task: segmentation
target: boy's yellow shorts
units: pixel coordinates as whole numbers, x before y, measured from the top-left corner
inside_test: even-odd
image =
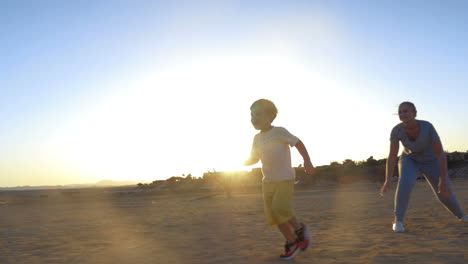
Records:
[[[295,217],[295,213],[292,207],[293,202],[294,186],[294,180],[286,180],[288,181],[273,182],[263,183],[262,186],[264,205],[264,209],[266,218],[269,225],[275,226],[286,222]]]

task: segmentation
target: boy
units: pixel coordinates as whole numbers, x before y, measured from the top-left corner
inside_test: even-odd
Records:
[[[261,160],[263,177],[262,182],[262,186],[265,214],[269,225],[277,226],[280,231],[286,240],[285,252],[279,256],[284,259],[290,259],[295,257],[300,250],[306,250],[309,246],[309,230],[308,226],[298,222],[295,216],[292,206],[294,189],[295,171],[291,165],[291,160],[290,147],[295,146],[304,159],[304,164],[305,172],[309,174],[315,173],[315,169],[311,162],[307,151],[303,143],[296,137],[290,133],[284,128],[280,127],[276,127],[271,124],[276,117],[278,110],[271,100],[261,99],[254,102],[251,107],[251,121],[254,128],[261,131],[255,135],[250,158],[243,163],[247,166],[252,165]]]

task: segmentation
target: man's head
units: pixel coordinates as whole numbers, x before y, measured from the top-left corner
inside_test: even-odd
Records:
[[[417,114],[417,111],[415,105],[411,102],[405,101],[400,104],[398,110],[398,114],[401,121],[406,122],[414,120]]]

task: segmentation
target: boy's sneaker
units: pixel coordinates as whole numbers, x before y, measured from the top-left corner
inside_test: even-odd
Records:
[[[395,232],[400,233],[405,232],[405,229],[403,225],[403,222],[399,221],[398,220],[395,224],[394,222],[392,227]]]
[[[295,257],[300,251],[299,244],[297,240],[295,242],[291,243],[286,242],[284,248],[285,246],[285,252],[282,254],[280,256],[281,259],[291,259]]]
[[[310,230],[308,226],[302,223],[300,224],[302,227],[295,231],[296,235],[298,239],[299,244],[299,248],[303,251],[305,251],[310,245]]]
[[[468,215],[466,215],[460,219],[461,222],[468,223]]]

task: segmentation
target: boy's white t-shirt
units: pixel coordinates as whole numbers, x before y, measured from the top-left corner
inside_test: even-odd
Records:
[[[254,138],[251,155],[253,158],[257,158],[261,160],[262,164],[263,182],[275,182],[287,180],[295,180],[295,171],[291,165],[291,159],[290,146],[292,147],[296,145],[299,139],[284,128],[282,127],[274,127],[266,133],[258,133]]]

